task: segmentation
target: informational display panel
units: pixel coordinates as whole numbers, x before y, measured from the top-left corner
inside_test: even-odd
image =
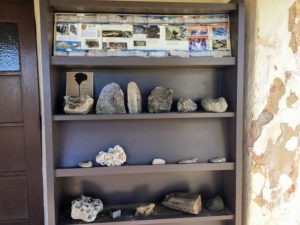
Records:
[[[143,15],[121,14],[86,14],[56,13],[55,20],[54,55],[81,56],[130,56],[153,57],[222,57],[231,56],[230,30],[229,15],[225,14],[199,15]]]

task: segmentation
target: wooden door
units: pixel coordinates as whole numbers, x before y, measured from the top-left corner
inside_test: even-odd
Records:
[[[0,3],[0,225],[40,225],[44,224],[43,220],[42,185],[41,141],[40,126],[39,97],[37,68],[34,14],[33,5],[31,1],[21,0],[1,0]]]

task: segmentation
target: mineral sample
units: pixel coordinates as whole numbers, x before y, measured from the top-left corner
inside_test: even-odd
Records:
[[[81,220],[85,222],[93,222],[96,218],[98,213],[102,211],[103,211],[103,205],[101,200],[99,199],[93,199],[93,198],[82,195],[80,195],[82,196],[72,201],[71,213],[71,217],[72,219]]]
[[[223,199],[219,196],[218,196],[214,197],[215,198],[209,200],[207,204],[207,208],[210,210],[220,211],[224,210],[225,206],[224,205]]]
[[[148,98],[148,109],[150,113],[157,113],[164,112],[168,112],[171,110],[171,106],[173,101],[173,97],[174,93],[172,89],[163,87],[161,86],[159,86],[154,88]]]
[[[113,220],[114,219],[121,217],[121,213],[122,213],[120,209],[111,209],[110,208],[109,213]]]
[[[166,161],[164,159],[156,158],[157,159],[153,159],[152,164],[153,165],[162,165],[166,164]]]
[[[208,160],[209,163],[225,163],[226,162],[226,158],[224,157],[216,157],[218,158],[213,158]]]
[[[199,214],[202,208],[201,197],[199,194],[186,193],[182,193],[176,192],[165,196],[165,198],[162,203],[163,206],[177,210],[193,214]]]
[[[96,162],[102,165],[103,166],[119,166],[123,165],[126,161],[126,157],[127,158],[124,150],[121,146],[117,145],[113,147],[115,148],[109,148],[108,152],[101,151],[96,157]]]
[[[136,211],[135,216],[148,216],[152,214],[153,214],[155,206],[155,204],[153,203],[148,203],[150,204],[145,204],[138,207],[137,207]]]
[[[139,87],[138,86],[135,82],[130,82],[127,87],[127,101],[129,113],[133,114],[137,113],[141,113],[142,111],[142,99]]]
[[[96,109],[96,113],[99,114],[121,114],[126,113],[124,102],[124,95],[122,90],[119,85],[120,84],[115,83],[111,83],[111,84],[106,85],[102,90],[98,99]]]
[[[197,104],[190,99],[180,99],[177,105],[177,108],[178,112],[193,112],[197,110]]]
[[[78,96],[65,96],[64,99],[65,103],[64,108],[64,112],[68,114],[87,114],[91,111],[94,101],[90,96],[86,95],[82,95]]]
[[[185,159],[178,161],[178,164],[191,164],[199,162],[198,161],[198,159],[196,158],[192,158],[190,159]]]
[[[89,168],[93,167],[93,165],[92,161],[88,161],[86,162],[81,162],[79,163],[79,167],[84,168]]]
[[[217,113],[225,112],[227,110],[228,106],[227,102],[226,102],[225,98],[221,97],[217,99],[209,98],[204,98],[201,100],[201,104],[205,111],[212,112],[219,112]]]

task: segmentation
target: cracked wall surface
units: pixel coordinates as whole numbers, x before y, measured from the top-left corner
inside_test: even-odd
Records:
[[[245,179],[244,224],[249,225],[300,225],[300,133],[300,0],[246,0],[246,48],[246,62],[245,139],[244,145],[245,153],[245,165],[244,169]]]

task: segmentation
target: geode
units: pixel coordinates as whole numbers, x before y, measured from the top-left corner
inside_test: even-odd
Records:
[[[96,218],[99,212],[103,211],[103,204],[101,200],[99,199],[94,199],[90,197],[82,195],[80,195],[82,196],[72,201],[71,213],[71,217],[72,219],[81,220],[85,222],[93,222]]]
[[[150,113],[156,113],[165,112],[169,112],[171,109],[173,98],[174,93],[172,89],[163,87],[161,86],[159,86],[154,88],[148,98],[148,109]]]
[[[96,113],[99,114],[122,114],[126,113],[126,111],[124,101],[124,95],[122,90],[119,85],[120,84],[115,83],[111,83],[103,87],[103,88],[99,96],[96,107]]]
[[[94,101],[89,95],[81,95],[79,96],[65,96],[64,98],[65,104],[64,108],[64,112],[68,114],[83,114],[81,115],[87,114],[91,111]]]
[[[226,111],[228,107],[228,105],[225,99],[226,98],[221,97],[217,99],[209,98],[204,98],[201,100],[201,104],[204,110],[210,112],[216,112],[221,113]]]
[[[142,99],[139,87],[138,86],[135,82],[130,82],[127,87],[127,104],[129,113],[133,114],[137,113],[141,113],[142,111]]]
[[[193,101],[190,99],[180,99],[177,105],[177,108],[178,112],[193,112],[197,110],[197,104]]]
[[[126,161],[127,158],[124,150],[121,146],[117,145],[113,147],[115,148],[108,148],[110,149],[106,152],[102,151],[96,156],[96,162],[102,165],[103,166],[119,166],[123,165]]]

